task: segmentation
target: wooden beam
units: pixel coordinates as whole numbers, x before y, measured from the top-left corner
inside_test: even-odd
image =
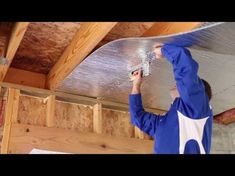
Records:
[[[13,24],[12,22],[1,22],[0,25],[0,55],[1,57],[5,57],[6,55],[6,51],[9,39]]]
[[[154,25],[143,34],[143,37],[157,36],[162,35],[166,35],[175,34],[183,32],[192,31],[190,30],[194,29],[200,25],[201,25],[201,22],[156,22]]]
[[[109,136],[101,134],[88,133],[84,133],[78,132],[74,130],[70,130],[58,128],[54,128],[42,127],[30,125],[16,124],[12,124],[12,129],[9,144],[9,153],[23,153],[28,154],[33,148],[71,153],[84,154],[151,154],[153,151],[153,141],[149,140],[141,140],[132,138],[122,137]]]
[[[3,136],[1,149],[1,153],[4,154],[8,153],[9,140],[11,129],[12,122],[13,123],[17,121],[18,109],[19,101],[19,97],[20,93],[19,90],[13,89],[14,88],[9,88],[8,93],[7,102],[5,110],[4,123]]]
[[[18,111],[19,105],[20,91],[21,90],[15,89],[13,100],[13,104],[12,107],[13,105],[12,119],[12,123],[17,123]]]
[[[56,98],[55,100],[55,95],[50,95],[47,99],[47,103],[46,118],[46,126],[49,127],[53,127],[54,125],[55,108],[55,104]]]
[[[45,74],[38,73],[24,70],[10,67],[8,70],[6,75],[4,79],[4,82],[19,84],[34,87],[41,88],[45,88],[45,84],[46,76]]]
[[[3,81],[9,67],[13,59],[18,48],[27,28],[29,24],[28,22],[16,22],[14,26],[9,40],[8,45],[6,52],[6,56],[8,63],[5,65],[0,65],[0,81]]]
[[[93,108],[93,130],[95,133],[102,134],[102,104],[100,103],[98,103],[94,105]]]
[[[86,23],[82,23],[80,28],[79,28],[72,41],[61,56],[60,58],[50,71],[47,77],[47,88],[54,90],[78,64],[80,64],[85,58],[92,50],[106,35],[111,29],[115,26],[116,22],[88,22]]]
[[[102,106],[106,108],[113,109],[121,109],[124,111],[128,111],[129,109],[129,105],[124,103],[120,103],[103,100],[96,99],[96,98],[81,96],[73,94],[71,94],[55,91],[37,88],[21,85],[9,83],[6,83],[2,82],[1,84],[0,82],[0,86],[9,88],[13,88],[21,90],[26,92],[22,92],[22,94],[29,93],[32,95],[44,97],[44,98],[50,95],[54,95],[57,97],[61,97],[65,100],[63,101],[72,102],[82,102],[80,101],[86,102],[87,105],[94,105],[97,103],[102,103]],[[149,108],[145,108],[146,111],[151,112],[158,114],[162,114],[166,112],[167,111],[157,109]]]

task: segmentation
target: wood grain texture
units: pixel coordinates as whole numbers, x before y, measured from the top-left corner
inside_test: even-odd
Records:
[[[134,134],[135,138],[140,139],[152,140],[151,136],[150,136],[144,132],[139,129],[139,128],[135,126],[134,129]]]
[[[54,90],[77,65],[82,62],[82,61],[95,47],[105,36],[114,26],[117,23],[113,22],[89,22],[85,23],[82,23],[81,27],[80,28],[75,35],[73,39],[61,56],[60,58],[50,71],[47,77],[46,83],[47,87],[48,88]]]
[[[115,40],[122,38],[133,37],[139,37],[143,35],[144,33],[145,32],[152,27],[155,23],[156,22],[118,22],[112,29],[104,38],[97,46],[96,49],[109,42]]]
[[[200,23],[202,22],[157,22],[141,36],[146,37],[152,36],[165,35],[176,34],[178,33],[190,31],[195,28],[202,24]]]
[[[1,154],[5,154],[8,153],[9,141],[11,131],[11,127],[12,123],[16,120],[18,113],[19,97],[20,93],[19,90],[13,89],[14,88],[9,88],[8,91],[7,101],[5,113],[4,117],[4,121],[3,136],[1,146]]]
[[[4,82],[19,84],[34,87],[41,88],[45,88],[45,85],[46,75],[44,74],[33,72],[27,71],[20,69],[18,69],[10,67],[8,70],[6,75],[4,79]]]
[[[56,101],[55,109],[55,113],[54,126],[58,128],[69,129],[78,130],[76,131],[85,132],[93,132],[93,111],[92,106],[81,105],[72,103],[68,103],[59,101]]]
[[[48,74],[50,70],[57,61],[69,43],[70,43],[76,32],[80,27],[80,23],[76,22],[31,22],[29,25],[21,44],[16,54],[11,66],[20,69],[46,74]]]
[[[153,149],[153,142],[149,140],[141,140],[122,137],[117,137],[109,136],[98,134],[79,132],[71,130],[43,127],[28,125],[12,124],[12,130],[11,135],[9,143],[9,153],[28,153],[34,148],[64,152],[72,153],[95,154],[125,154],[152,153]]]
[[[3,126],[1,126],[0,129],[0,151],[2,150],[1,147],[2,149],[2,145],[3,133]]]
[[[105,106],[106,108],[113,109],[121,109],[124,111],[128,111],[129,105],[127,104],[115,102],[104,100],[99,100],[95,98],[88,97],[71,94],[66,93],[62,92],[55,91],[38,88],[21,85],[11,83],[7,83],[3,82],[4,83],[0,83],[0,86],[10,88],[14,88],[19,89],[23,91],[30,92],[31,96],[32,95],[38,96],[38,94],[45,95],[43,96],[50,95],[56,95],[57,97],[61,97],[65,100],[64,101],[70,102],[71,101],[76,101],[80,102],[82,101],[87,103],[79,103],[82,104],[86,104],[93,105],[97,103],[102,103],[102,106]],[[145,108],[146,111],[151,112],[158,114],[162,114],[166,112],[162,110],[149,108]]]
[[[9,67],[13,59],[18,48],[25,33],[29,24],[28,22],[16,22],[13,27],[12,33],[11,33],[10,37],[6,51],[6,57],[8,61],[8,64],[2,65],[0,65],[0,81],[3,81]]]
[[[12,22],[0,22],[0,56],[5,56],[8,43],[8,42],[12,28],[13,24]]]
[[[48,127],[52,127],[54,126],[55,112],[55,106],[56,100],[55,95],[51,95],[47,97],[46,107],[47,105],[46,114],[46,126]]]
[[[107,109],[104,108],[102,111],[102,130],[103,134],[114,136],[131,137],[129,138],[134,137],[134,127],[131,123],[130,120],[130,116],[128,112],[118,111]]]
[[[17,122],[21,124],[37,125],[42,126],[46,126],[46,103],[43,98],[39,98],[30,96],[22,95],[19,100],[19,108]]]
[[[93,132],[95,133],[102,134],[102,124],[103,120],[102,115],[102,104],[100,103],[98,103],[94,105],[93,108]]]

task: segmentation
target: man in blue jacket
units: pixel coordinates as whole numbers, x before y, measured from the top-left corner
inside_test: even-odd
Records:
[[[140,90],[142,81],[141,70],[135,72],[136,78],[133,82],[133,87],[132,92],[129,96],[130,113],[131,117],[131,122],[141,130],[154,138],[154,153],[159,154],[207,154],[210,152],[212,131],[213,113],[209,102],[212,95],[210,86],[206,81],[199,78],[198,74],[198,64],[192,57],[190,53],[186,48],[174,46],[169,44],[166,44],[155,49],[156,58],[160,59],[164,57],[172,64],[176,86],[169,91],[172,98],[172,103],[170,108],[165,115],[157,115],[152,113],[146,112],[143,108]]]

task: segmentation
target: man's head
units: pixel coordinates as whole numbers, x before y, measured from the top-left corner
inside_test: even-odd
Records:
[[[212,96],[212,92],[211,87],[209,83],[203,79],[201,79],[204,85],[205,89],[205,91],[209,99],[209,101],[211,100]],[[174,86],[171,90],[170,88],[170,95],[172,99],[173,102],[175,99],[175,98],[180,97],[177,87],[178,86]]]
[[[205,91],[208,97],[209,101],[211,100],[212,96],[212,90],[210,85],[206,80],[202,79],[205,89]]]

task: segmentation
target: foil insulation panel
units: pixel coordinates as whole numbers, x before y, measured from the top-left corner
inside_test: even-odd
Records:
[[[216,114],[235,107],[235,99],[233,95],[235,94],[235,23],[231,22],[221,23],[210,23],[189,32],[173,35],[139,38],[126,38],[113,41],[101,47],[92,53],[69,74],[56,90],[59,91],[91,97],[95,97],[106,100],[128,104],[128,95],[131,91],[132,85],[128,78],[128,74],[131,67],[140,64],[143,57],[146,57],[146,53],[150,52],[157,43],[168,43],[189,48],[193,57],[199,64],[199,76],[205,79],[211,84],[213,95],[211,102],[215,115]],[[169,90],[175,83],[171,65],[165,60],[156,60],[151,63],[151,75],[145,78],[141,89],[144,107],[166,110],[170,107],[171,101]]]

